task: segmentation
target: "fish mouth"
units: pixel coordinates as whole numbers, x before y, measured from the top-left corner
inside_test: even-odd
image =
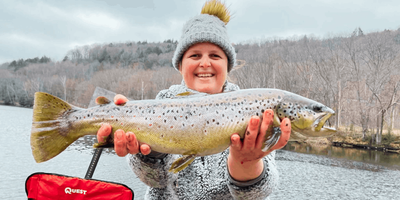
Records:
[[[296,124],[296,120],[291,124],[292,126],[292,130],[299,133],[304,136],[307,137],[314,137],[329,136],[336,132],[336,128],[329,127],[325,124],[328,119],[336,113],[331,109],[327,107],[323,107],[321,111],[318,113],[314,113],[316,114],[314,119],[309,118],[305,116],[304,117],[300,117],[300,119]],[[312,121],[312,123],[309,122]]]
[[[313,131],[317,132],[318,133],[323,133],[324,135],[326,134],[328,135],[333,133],[336,132],[336,129],[331,127],[326,126],[326,122],[330,117],[334,115],[334,111],[332,111],[319,116],[315,121],[313,124]]]

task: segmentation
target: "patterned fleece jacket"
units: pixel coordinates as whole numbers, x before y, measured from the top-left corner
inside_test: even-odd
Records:
[[[203,157],[197,157],[188,167],[176,174],[168,171],[173,161],[180,157],[180,155],[164,154],[153,152],[149,155],[145,156],[141,154],[131,155],[127,156],[129,164],[134,172],[139,178],[143,182],[148,186],[144,199],[218,199],[244,199],[248,200],[255,199],[267,199],[271,192],[277,186],[279,177],[275,161],[275,150],[263,158],[264,164],[264,169],[261,175],[256,179],[245,182],[240,182],[233,179],[229,174],[227,167],[227,158],[229,153],[229,149],[220,153]],[[163,99],[170,98],[180,93],[187,92],[198,93],[198,92],[187,88],[183,80],[181,85],[173,85],[168,89],[160,91],[155,99]],[[239,90],[238,86],[227,81],[224,86],[224,92]]]

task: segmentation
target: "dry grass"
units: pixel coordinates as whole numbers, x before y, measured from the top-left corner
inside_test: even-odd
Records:
[[[355,127],[355,126],[351,128],[349,127],[339,127],[338,131],[336,134],[336,136],[344,138],[345,137],[350,137],[356,140],[360,140],[363,136],[361,127]],[[400,143],[400,130],[396,129],[392,130],[390,134],[388,134],[388,131],[384,129],[383,131],[382,138],[382,144],[399,143]],[[366,134],[365,138],[361,141],[371,141],[372,143],[373,138],[372,138],[375,133],[376,135],[376,128],[375,130],[371,129],[369,129]]]
[[[342,135],[348,135],[354,137],[358,137],[356,136],[362,137],[362,128],[357,126],[354,126],[351,131],[351,128],[349,127],[342,126],[338,128],[338,132]],[[395,137],[400,137],[400,129],[394,129],[391,131],[391,135]],[[367,135],[372,135],[370,134],[376,133],[376,129],[370,129],[367,131]],[[383,135],[387,135],[388,133],[388,132],[387,128],[384,128],[383,131]]]

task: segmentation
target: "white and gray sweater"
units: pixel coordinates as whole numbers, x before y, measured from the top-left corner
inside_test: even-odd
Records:
[[[177,159],[181,155],[164,154],[153,152],[147,156],[140,154],[127,156],[129,164],[134,172],[142,182],[149,186],[145,195],[145,199],[240,199],[266,199],[277,185],[279,177],[275,161],[275,151],[263,158],[264,162],[264,172],[257,178],[247,182],[240,182],[233,179],[229,174],[227,167],[227,158],[229,153],[229,149],[220,153],[208,156],[196,158],[188,167],[176,174],[168,171],[173,161]],[[160,91],[156,98],[159,99],[171,98],[177,94],[189,91],[195,93],[199,92],[187,88],[183,80],[181,85],[173,85],[168,89]],[[224,84],[224,92],[229,91],[234,91],[240,89],[237,85],[227,82]]]

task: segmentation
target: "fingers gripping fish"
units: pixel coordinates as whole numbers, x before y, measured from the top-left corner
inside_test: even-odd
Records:
[[[238,133],[242,139],[250,116],[262,116],[265,110],[270,109],[274,110],[274,127],[279,127],[281,120],[288,117],[291,121],[292,130],[307,136],[324,136],[332,134],[335,130],[324,126],[327,119],[334,114],[333,110],[322,104],[290,92],[276,89],[246,89],[237,91],[210,95],[206,94],[197,94],[183,93],[172,99],[128,101],[125,105],[115,105],[104,97],[98,97],[97,102],[101,105],[87,109],[77,107],[49,94],[41,92],[35,93],[31,139],[31,148],[36,162],[44,162],[58,155],[77,139],[85,135],[96,135],[97,131],[103,123],[110,123],[114,130],[120,129],[133,132],[136,136],[139,142],[148,144],[154,151],[171,154],[180,154],[185,155],[173,163],[171,170],[175,172],[182,170],[192,162],[195,157],[209,155],[221,152],[229,147],[231,134]],[[281,133],[272,131],[266,135],[263,151],[268,151],[278,140]],[[93,145],[96,147],[111,146],[105,143]],[[196,98],[182,98],[178,96],[192,96]],[[112,143],[112,139],[107,142]]]

